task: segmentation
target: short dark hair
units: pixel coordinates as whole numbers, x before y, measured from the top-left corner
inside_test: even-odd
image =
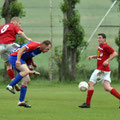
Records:
[[[47,40],[46,40],[41,43],[47,45],[45,46],[51,45],[52,47],[52,45],[51,41]]]
[[[105,40],[106,39],[106,35],[103,33],[99,33],[98,36],[102,36]]]

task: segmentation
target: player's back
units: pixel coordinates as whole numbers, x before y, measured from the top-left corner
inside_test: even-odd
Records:
[[[0,44],[9,44],[14,42],[15,39],[16,41],[16,37],[15,36],[19,30],[22,30],[20,28],[12,23],[8,23],[10,24],[7,24],[0,26]]]

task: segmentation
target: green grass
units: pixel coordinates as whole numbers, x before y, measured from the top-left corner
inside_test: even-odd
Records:
[[[18,107],[17,105],[19,94],[18,92],[14,95],[5,90],[5,85],[1,86],[0,87],[0,114],[0,118],[3,120],[7,120],[11,119],[22,120],[20,119],[27,120],[97,120],[113,120],[111,119],[119,120],[120,114],[119,115],[120,109],[118,109],[119,103],[119,101],[110,94],[106,92],[104,92],[103,88],[100,84],[96,86],[92,101],[91,108],[89,109],[81,109],[77,107],[85,101],[86,97],[86,92],[80,92],[77,86],[77,84],[67,84],[56,83],[44,81],[45,82],[32,81],[29,86],[28,89],[27,93],[26,98],[32,106],[32,108],[31,109],[27,109],[22,107]],[[114,86],[118,91],[119,89],[119,85],[115,84],[113,84],[113,88]]]

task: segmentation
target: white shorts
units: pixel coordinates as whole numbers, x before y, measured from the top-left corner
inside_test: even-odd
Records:
[[[94,84],[101,81],[103,83],[105,80],[110,82],[111,84],[111,78],[110,77],[111,71],[106,72],[108,71],[102,71],[97,69],[95,70],[94,71],[91,76],[90,79],[90,81],[94,83]]]
[[[13,44],[0,44],[0,56],[3,61],[6,62],[8,61],[8,58],[11,52],[13,52],[16,48],[20,46],[20,45],[16,43],[11,43]]]

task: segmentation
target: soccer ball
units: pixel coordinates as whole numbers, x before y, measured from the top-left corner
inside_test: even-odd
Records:
[[[83,91],[87,91],[88,87],[88,83],[84,81],[83,81],[79,83],[78,88],[81,90],[79,91],[85,92]]]

